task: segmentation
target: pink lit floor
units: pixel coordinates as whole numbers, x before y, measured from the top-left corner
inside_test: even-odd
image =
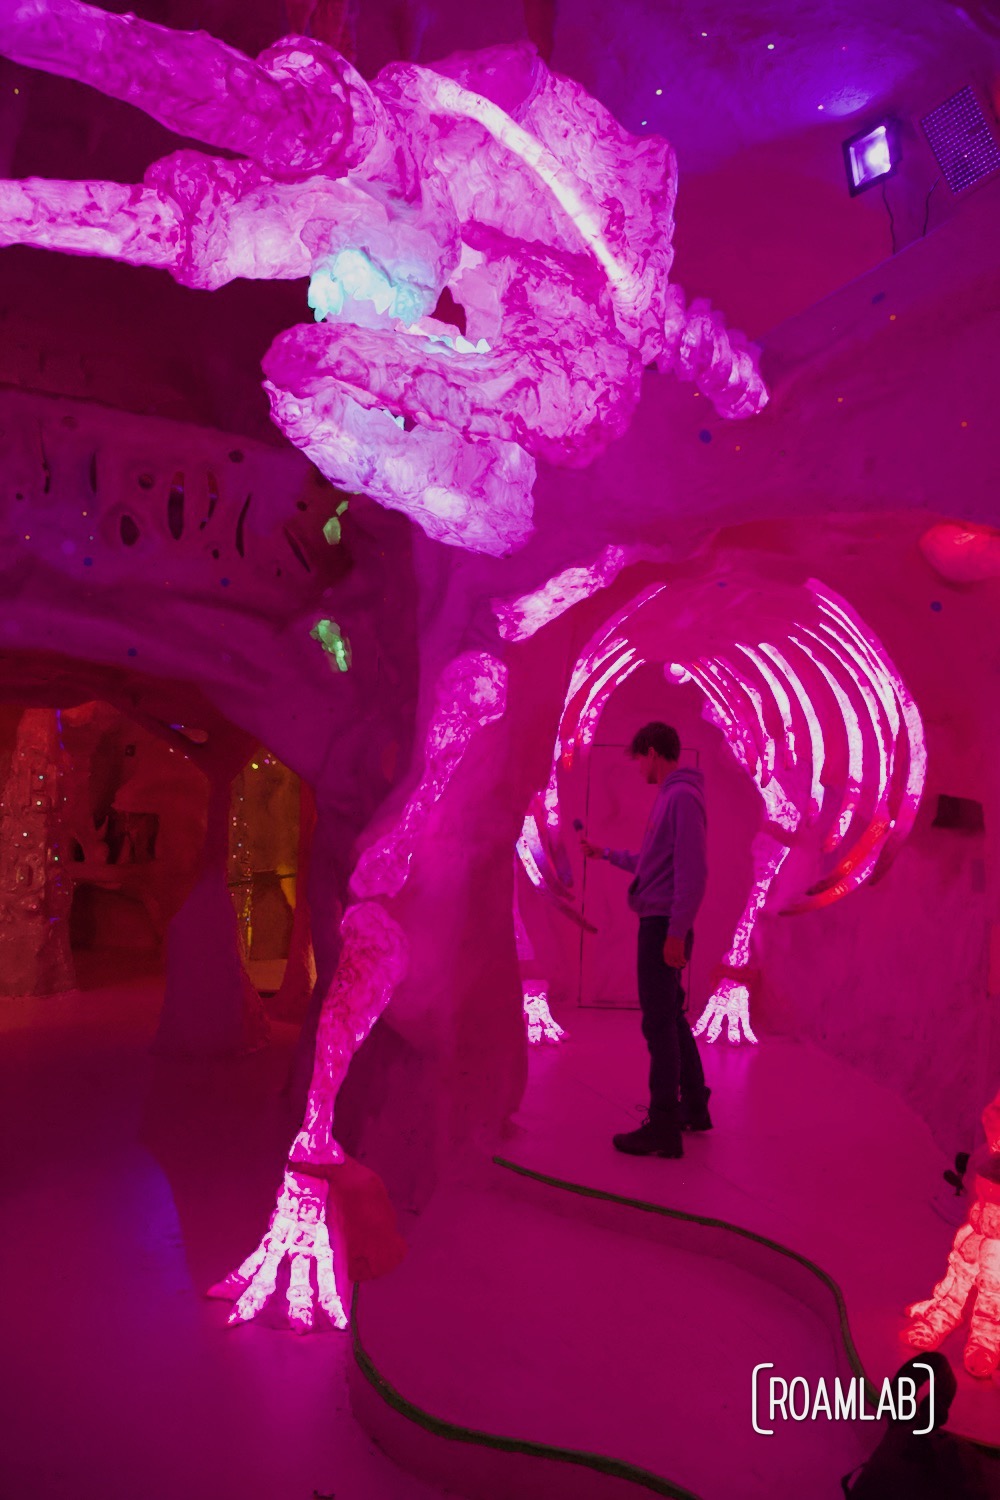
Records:
[[[532,1050],[530,1087],[501,1156],[539,1176],[484,1165],[436,1198],[413,1234],[411,1255],[394,1277],[363,1287],[357,1309],[360,1346],[385,1385],[352,1376],[352,1394],[362,1421],[400,1461],[481,1500],[518,1496],[634,1496],[643,1490],[713,1497],[836,1500],[840,1477],[871,1451],[882,1427],[804,1423],[765,1439],[751,1429],[751,1369],[766,1360],[787,1376],[849,1375],[835,1297],[827,1284],[797,1260],[750,1238],[570,1192],[542,1177],[737,1225],[806,1257],[840,1285],[852,1335],[867,1375],[879,1385],[906,1357],[897,1342],[903,1304],[927,1293],[943,1269],[953,1230],[929,1207],[945,1164],[920,1122],[893,1094],[813,1048],[773,1037],[754,1048],[704,1047],[717,1129],[689,1142],[684,1162],[626,1158],[612,1151],[610,1137],[640,1114],[646,1059],[634,1012],[576,1011],[563,1018],[573,1034],[565,1046]],[[1000,1386],[972,1382],[961,1370],[961,1347],[948,1349],[962,1382],[952,1427],[1000,1443]],[[643,1472],[608,1476],[566,1463],[566,1451],[625,1461]],[[532,1464],[507,1449],[477,1449],[469,1433],[538,1445]],[[565,1451],[562,1463],[540,1456],[553,1447]]]
[[[203,1300],[202,1289],[239,1260],[259,1237],[290,1133],[276,1097],[287,1066],[289,1034],[269,1052],[235,1064],[192,1067],[149,1057],[162,987],[155,979],[141,979],[53,1000],[0,1002],[0,1286],[0,1429],[0,1497],[13,1500],[310,1500],[315,1493],[343,1500],[432,1500],[444,1492],[403,1472],[375,1448],[349,1412],[345,1380],[351,1345],[345,1334],[303,1339],[264,1327],[226,1330],[227,1306]]]
[[[678,1163],[625,1158],[607,1149],[608,1136],[640,1110],[647,1061],[635,1011],[577,1010],[569,1018],[573,1036],[564,1048],[534,1049],[531,1084],[504,1154],[533,1169],[690,1213],[718,1217],[776,1241],[812,1261],[830,1275],[843,1292],[853,1338],[866,1373],[876,1383],[894,1372],[908,1352],[898,1341],[904,1306],[927,1295],[944,1271],[955,1229],[931,1205],[946,1194],[941,1172],[948,1164],[923,1123],[895,1093],[811,1045],[780,1037],[764,1037],[760,1046],[700,1045],[712,1097],[713,1133],[687,1139],[685,1160]],[[960,1382],[949,1426],[979,1442],[1000,1446],[1000,1381],[976,1382],[962,1368],[962,1331],[944,1346]]]
[[[760,1360],[811,1379],[848,1374],[830,1291],[796,1261],[732,1235],[573,1193],[484,1161],[438,1195],[409,1234],[413,1251],[396,1275],[363,1287],[357,1306],[357,1349],[341,1334],[302,1340],[263,1326],[227,1331],[225,1307],[200,1295],[257,1240],[292,1126],[279,1094],[293,1038],[284,1032],[270,1051],[232,1065],[180,1065],[148,1056],[161,991],[158,981],[140,978],[55,1000],[0,1004],[0,1086],[3,1441],[0,1445],[0,1496],[14,1500],[245,1500],[426,1500],[452,1491],[491,1500],[623,1500],[646,1492],[744,1500],[837,1500],[840,1479],[873,1444],[873,1429],[804,1424],[767,1439],[751,1433],[749,1369]],[[747,1227],[818,1262],[844,1289],[853,1337],[869,1374],[878,1380],[898,1363],[896,1309],[939,1276],[952,1230],[928,1208],[943,1162],[913,1117],[892,1095],[814,1050],[770,1038],[758,1049],[705,1048],[717,1130],[690,1143],[683,1163],[625,1159],[610,1150],[609,1134],[629,1124],[641,1095],[645,1060],[634,1013],[574,1012],[567,1046],[531,1052],[531,1085],[502,1155],[535,1173]],[[1000,1437],[1000,1390],[963,1380],[958,1424]]]

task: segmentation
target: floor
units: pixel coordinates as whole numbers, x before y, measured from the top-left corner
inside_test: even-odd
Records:
[[[350,1343],[343,1334],[304,1339],[263,1327],[225,1328],[227,1306],[203,1299],[202,1289],[237,1264],[258,1240],[291,1132],[280,1096],[293,1036],[285,1030],[268,1052],[228,1066],[179,1064],[149,1057],[162,992],[159,980],[143,977],[57,999],[3,1002],[0,1011],[0,1193],[6,1232],[0,1239],[0,1346],[3,1350],[3,1440],[0,1444],[0,1494],[7,1500],[199,1500],[430,1500],[444,1492],[408,1476],[374,1447],[351,1416],[344,1382]]]
[[[904,1306],[929,1294],[943,1273],[956,1226],[942,1217],[942,1171],[948,1165],[924,1124],[895,1093],[811,1045],[769,1036],[759,1046],[701,1045],[715,1130],[689,1139],[682,1163],[630,1159],[608,1149],[609,1137],[641,1116],[646,1057],[636,1012],[579,1009],[564,1018],[570,1037],[564,1046],[533,1049],[530,1084],[504,1153],[532,1169],[696,1214],[713,1215],[776,1240],[812,1260],[833,1277],[844,1293],[853,1336],[866,1371],[878,1382],[899,1367],[907,1352],[899,1342]],[[944,1346],[960,1381],[950,1426],[980,1442],[1000,1444],[1000,1381],[975,1382],[963,1370],[961,1330]]]
[[[611,1205],[494,1167],[453,1183],[433,1200],[412,1237],[410,1256],[395,1276],[363,1288],[359,1321],[365,1346],[385,1379],[427,1415],[486,1434],[626,1460],[707,1500],[836,1500],[841,1478],[873,1450],[882,1425],[803,1423],[765,1439],[751,1431],[751,1370],[764,1360],[785,1376],[846,1378],[836,1307],[824,1283],[787,1256],[736,1236]],[[647,1064],[636,1013],[578,1009],[559,1017],[570,1033],[563,1045],[531,1049],[529,1089],[499,1154],[535,1174],[741,1227],[805,1257],[834,1279],[844,1293],[851,1336],[876,1389],[907,1357],[899,1339],[904,1304],[929,1292],[944,1268],[954,1229],[936,1208],[944,1162],[922,1122],[891,1091],[811,1046],[769,1037],[758,1047],[703,1047],[716,1129],[687,1140],[684,1161],[629,1158],[613,1151],[609,1137],[640,1117]],[[961,1367],[961,1338],[947,1348],[961,1384],[951,1426],[984,1442],[1000,1443],[1000,1383],[972,1381]],[[479,1500],[506,1500],[504,1488],[491,1488],[488,1458],[468,1489]],[[554,1473],[548,1493],[573,1495],[572,1480]],[[995,1462],[986,1463],[991,1492],[1000,1494]]]
[[[386,1380],[428,1414],[480,1432],[624,1461],[670,1481],[703,1500],[839,1500],[841,1478],[868,1454],[868,1432],[849,1425],[786,1424],[771,1437],[756,1436],[751,1427],[750,1372],[758,1361],[771,1360],[780,1371],[831,1384],[840,1369],[832,1328],[781,1284],[781,1267],[768,1279],[711,1252],[696,1238],[679,1244],[667,1224],[558,1193],[496,1169],[494,1178],[454,1186],[434,1200],[414,1236],[409,1258],[393,1277],[363,1287],[358,1316],[363,1343]],[[576,1494],[574,1475],[549,1483],[553,1497]],[[505,1490],[472,1492],[505,1500]]]
[[[225,1328],[227,1308],[201,1295],[257,1243],[295,1122],[284,1094],[295,1032],[278,1026],[273,1047],[235,1064],[178,1063],[150,1056],[162,983],[140,972],[54,1000],[5,1001],[0,1009],[0,1182],[4,1441],[0,1446],[0,1496],[20,1500],[429,1500],[446,1492],[401,1470],[365,1436],[347,1405],[348,1338],[334,1334],[306,1339],[265,1327]],[[412,1232],[412,1254],[397,1274],[364,1288],[361,1333],[379,1368],[421,1408],[474,1428],[623,1458],[710,1497],[835,1496],[855,1453],[848,1430],[817,1439],[800,1427],[776,1443],[750,1434],[748,1371],[757,1357],[806,1376],[832,1375],[836,1352],[828,1324],[778,1280],[679,1241],[668,1226],[638,1225],[634,1210],[601,1209],[483,1162],[481,1172],[441,1193]],[[814,1049],[772,1037],[759,1048],[705,1047],[716,1131],[689,1141],[684,1162],[627,1159],[610,1150],[608,1137],[642,1112],[644,1054],[634,1013],[576,1010],[564,1046],[532,1049],[529,1091],[500,1151],[533,1171],[742,1225],[797,1249],[827,1269],[846,1291],[852,1332],[869,1373],[879,1379],[898,1362],[899,1307],[939,1277],[953,1230],[934,1209],[942,1162],[926,1131],[892,1094]],[[1000,1386],[963,1384],[964,1420],[1000,1441]]]

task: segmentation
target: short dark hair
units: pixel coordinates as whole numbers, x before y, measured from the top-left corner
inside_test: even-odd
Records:
[[[629,754],[633,757],[645,756],[651,748],[664,759],[670,761],[679,761],[681,750],[681,742],[677,730],[657,720],[645,725],[636,732],[629,747]]]

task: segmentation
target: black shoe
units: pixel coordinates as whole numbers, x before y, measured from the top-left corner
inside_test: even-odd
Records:
[[[664,1112],[651,1112],[641,1126],[633,1131],[615,1135],[612,1142],[615,1148],[624,1153],[639,1156],[657,1156],[669,1158],[683,1158],[683,1146],[680,1127],[676,1115]]]
[[[682,1099],[679,1105],[678,1119],[681,1130],[686,1130],[694,1132],[706,1132],[713,1128],[712,1122],[708,1109],[708,1100],[711,1093],[710,1089],[706,1087],[702,1092],[703,1096],[699,1103],[693,1103]]]

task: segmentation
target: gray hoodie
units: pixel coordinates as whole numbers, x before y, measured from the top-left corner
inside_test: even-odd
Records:
[[[696,769],[680,768],[670,773],[660,785],[637,855],[624,851],[609,850],[610,863],[636,874],[628,893],[629,906],[640,916],[669,916],[668,936],[684,937],[691,928],[704,895],[707,880],[706,815],[703,774]]]

